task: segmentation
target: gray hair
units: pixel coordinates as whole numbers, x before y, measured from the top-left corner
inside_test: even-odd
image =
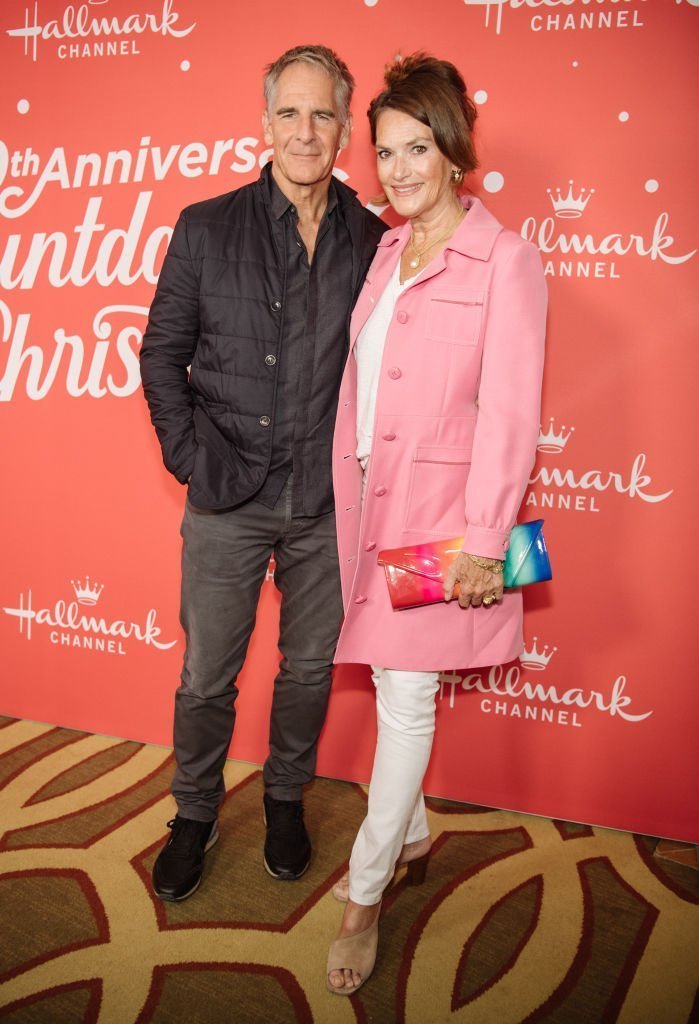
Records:
[[[264,93],[266,105],[269,111],[279,78],[285,69],[296,62],[306,63],[319,68],[327,73],[333,79],[335,98],[340,122],[344,124],[347,122],[355,81],[347,66],[333,50],[321,45],[302,45],[288,50],[275,61],[266,67],[264,81]]]

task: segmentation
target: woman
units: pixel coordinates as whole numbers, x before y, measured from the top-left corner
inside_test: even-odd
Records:
[[[335,661],[370,663],[377,694],[378,739],[366,815],[353,848],[347,881],[336,886],[335,896],[347,900],[341,930],[328,958],[328,990],[350,996],[369,977],[375,962],[381,897],[398,863],[409,863],[418,882],[431,844],[421,786],[431,751],[439,670],[503,663],[522,650],[522,604],[520,592],[502,593],[502,560],[534,459],[538,428],[547,294],[538,251],[514,232],[505,230],[476,198],[458,196],[463,177],[477,166],[472,137],[476,111],[458,71],[450,63],[417,53],[386,70],[385,88],[368,108],[379,179],[389,203],[407,222],[383,236],[352,317],[350,354],[342,380],[334,442],[333,465],[345,617]],[[466,539],[444,585],[447,602],[458,580],[459,601],[398,612],[392,611],[378,550],[459,535]]]

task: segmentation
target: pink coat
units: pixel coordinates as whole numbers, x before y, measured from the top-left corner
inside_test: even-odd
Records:
[[[384,233],[352,316],[349,357],[342,378],[334,440],[333,463],[338,541],[345,615],[335,662],[356,662],[403,670],[428,671],[498,664],[516,657],[522,649],[522,600],[520,591],[506,591],[502,602],[463,611],[456,602],[393,612],[377,553],[381,549],[465,534],[464,550],[483,556],[503,558],[533,463],[540,420],[540,395],[546,315],[546,287],[538,251],[513,231],[505,230],[477,198],[463,200],[469,212],[442,253],[432,260],[418,282],[400,294],[385,342],[364,508],[361,504],[362,470],[355,456],[357,371],[353,345],[409,239],[409,224]]]

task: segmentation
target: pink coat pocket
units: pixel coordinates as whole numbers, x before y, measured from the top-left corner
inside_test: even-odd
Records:
[[[471,447],[453,447],[431,446],[416,448],[411,470],[411,478],[404,525],[405,530],[449,534],[463,532],[464,522],[465,488],[471,461]]]
[[[483,293],[474,291],[470,293],[462,289],[453,289],[430,297],[427,310],[426,333],[427,338],[444,342],[474,346],[479,342],[483,317]]]

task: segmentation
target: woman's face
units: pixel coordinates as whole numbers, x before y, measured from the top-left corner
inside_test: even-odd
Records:
[[[442,214],[454,204],[454,192],[451,182],[452,163],[438,149],[431,129],[405,113],[387,108],[378,115],[376,130],[377,169],[379,180],[389,201],[398,214],[406,218],[430,221]]]

